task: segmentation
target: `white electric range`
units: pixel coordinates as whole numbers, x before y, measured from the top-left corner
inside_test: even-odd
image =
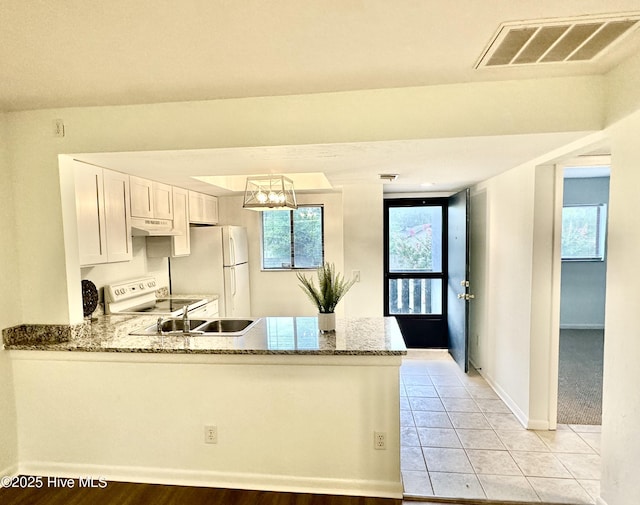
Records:
[[[207,298],[189,298],[173,296],[169,297],[156,297],[156,291],[158,286],[155,277],[146,277],[104,286],[105,314],[138,314],[161,315],[173,317],[181,316],[185,307],[188,307],[188,313],[196,310],[209,302]]]

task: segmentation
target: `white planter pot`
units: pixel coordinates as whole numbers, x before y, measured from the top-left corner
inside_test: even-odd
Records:
[[[335,331],[335,313],[318,313],[318,327],[319,331],[323,333],[328,332]]]

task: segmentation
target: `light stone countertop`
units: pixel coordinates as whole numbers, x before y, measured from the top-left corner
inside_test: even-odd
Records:
[[[139,336],[129,335],[134,330],[155,324],[158,316],[145,316],[133,315],[127,316],[103,315],[94,318],[73,332],[68,342],[44,343],[36,341],[9,343],[5,340],[5,350],[32,350],[55,351],[148,353],[285,355],[307,355],[400,356],[406,354],[406,348],[396,321],[393,317],[338,319],[335,333],[322,334],[317,331],[317,317],[264,317],[243,336],[199,336],[165,335]]]

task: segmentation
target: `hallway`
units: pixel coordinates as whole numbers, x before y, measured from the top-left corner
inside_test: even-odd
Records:
[[[582,504],[594,504],[599,492],[600,470],[600,426],[559,425],[557,431],[529,431],[524,428],[481,376],[473,370],[467,375],[463,374],[447,353],[428,353],[428,358],[405,357],[401,370],[401,462],[405,496],[428,496]]]

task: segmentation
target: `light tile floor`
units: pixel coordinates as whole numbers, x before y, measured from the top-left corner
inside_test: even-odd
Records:
[[[557,431],[527,431],[476,370],[464,375],[447,354],[430,352],[429,359],[405,358],[401,368],[401,465],[406,496],[431,496],[457,498],[485,498],[489,499],[580,504],[594,504],[599,492],[600,470],[600,426],[559,425]]]

